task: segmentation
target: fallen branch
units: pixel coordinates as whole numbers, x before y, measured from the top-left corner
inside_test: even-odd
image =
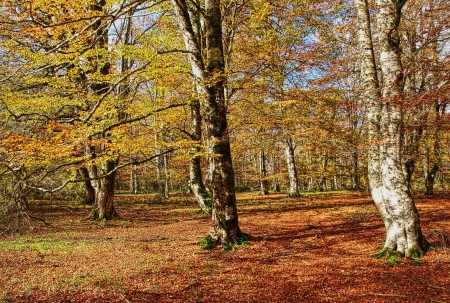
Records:
[[[31,219],[33,219],[39,221],[48,226],[51,226],[51,224],[47,222],[43,219],[38,217],[32,216],[28,214],[25,214]]]
[[[367,295],[379,296],[390,297],[401,297],[408,298],[411,296],[403,295],[395,294],[391,294],[375,293],[367,293]]]
[[[442,290],[450,292],[450,289],[445,288],[440,286],[432,285],[428,284],[416,279],[408,279],[411,281],[415,283],[425,285],[425,286],[433,288]]]

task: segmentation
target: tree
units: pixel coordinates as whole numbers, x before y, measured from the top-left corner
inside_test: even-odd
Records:
[[[403,74],[401,67],[398,30],[400,22],[402,8],[406,1],[377,0],[376,11],[380,49],[381,85],[379,85],[376,68],[368,6],[366,0],[354,0],[357,17],[358,29],[358,42],[361,54],[361,72],[363,83],[366,87],[365,95],[368,100],[369,157],[369,182],[372,196],[383,220],[386,230],[386,238],[382,254],[394,252],[407,257],[418,258],[424,254],[429,247],[420,227],[419,216],[402,170],[402,160],[400,150],[401,119],[402,109]]]
[[[207,138],[214,156],[213,160],[214,164],[212,176],[212,223],[210,231],[207,237],[208,246],[213,247],[230,243],[239,243],[243,235],[239,228],[235,192],[235,179],[227,127],[227,108],[225,94],[226,77],[222,35],[222,20],[220,0],[206,0],[203,8],[197,3],[188,3],[183,0],[172,0],[178,20],[179,27],[184,39],[185,47],[188,52],[192,69],[204,114],[204,119],[207,131]],[[195,6],[198,19],[203,18],[205,30],[205,55],[202,51],[201,43],[194,31],[195,25],[194,21],[190,14],[191,6]]]
[[[133,28],[137,33],[132,44],[130,40],[131,18],[138,10],[150,11],[151,5],[142,7],[140,1],[123,2],[118,7],[101,0],[88,4],[75,1],[47,6],[45,1],[29,3],[11,0],[2,17],[3,22],[1,46],[10,66],[17,65],[17,73],[1,82],[2,88],[7,88],[7,93],[2,99],[2,121],[16,128],[2,139],[2,144],[14,146],[6,153],[5,158],[21,155],[15,158],[16,165],[25,167],[28,172],[22,181],[28,189],[50,192],[54,192],[74,183],[89,183],[94,192],[95,200],[90,218],[111,219],[117,215],[113,204],[115,176],[119,168],[146,163],[158,156],[158,152],[148,144],[147,139],[159,131],[150,118],[160,112],[167,110],[167,116],[171,116],[170,109],[183,106],[174,95],[162,94],[162,74],[168,75],[166,63],[161,57],[172,55],[171,45],[163,44],[153,30],[161,15],[152,18],[151,13],[141,29]],[[166,86],[179,86],[179,80],[173,73],[164,82]],[[174,144],[165,144],[166,148],[159,155],[174,151]],[[19,141],[17,137],[17,125],[23,125]],[[85,167],[84,172],[77,176],[78,167]],[[124,155],[128,160],[121,164]],[[142,132],[132,132],[133,127]],[[149,46],[144,52],[141,46]],[[14,34],[20,28],[20,34]]]

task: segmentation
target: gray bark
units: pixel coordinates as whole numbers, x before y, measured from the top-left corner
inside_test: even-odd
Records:
[[[91,179],[92,186],[95,192],[95,201],[89,218],[92,219],[108,220],[118,217],[114,207],[114,189],[116,172],[114,171],[118,161],[118,158],[104,160],[98,167],[95,165],[88,166],[88,172]],[[108,44],[108,28],[102,27],[102,22],[100,19],[94,26],[96,33],[96,42],[95,47],[99,49],[106,49]],[[90,86],[93,93],[99,96],[106,93],[109,89],[109,84],[105,83],[95,83]],[[107,62],[100,66],[95,65],[95,69],[99,69],[100,73],[105,76],[109,74],[110,64],[111,63]],[[95,3],[92,7],[92,9],[102,13],[107,2],[100,0]],[[88,157],[95,159],[96,155],[95,150],[88,144],[86,144],[86,152]],[[101,175],[105,176],[97,180],[99,169]],[[103,135],[102,139],[108,141],[106,135]],[[101,58],[89,58],[89,60],[97,60]]]
[[[82,176],[85,180],[84,182],[85,188],[85,196],[83,201],[85,204],[92,205],[95,203],[95,191],[94,187],[93,187],[89,176],[89,172],[88,168],[84,167],[80,167],[80,172]]]
[[[189,57],[193,74],[196,80],[198,91],[202,98],[201,100],[210,148],[215,155],[211,186],[212,192],[212,223],[208,237],[213,247],[230,242],[235,242],[242,235],[238,225],[235,191],[235,179],[231,155],[227,126],[225,91],[224,57],[222,37],[222,20],[220,6],[220,0],[206,0],[203,14],[205,31],[205,62],[200,42],[195,33],[192,19],[189,15],[189,7],[185,0],[172,0],[180,29],[183,35],[186,49],[190,52]]]
[[[299,186],[297,171],[295,161],[295,150],[293,142],[291,138],[287,137],[285,141],[285,152],[288,171],[289,181],[289,188],[288,197],[300,197]]]
[[[401,158],[401,133],[403,77],[400,59],[399,38],[397,30],[400,20],[401,8],[406,1],[377,0],[376,12],[380,49],[380,59],[381,75],[383,80],[381,90],[378,84],[373,49],[369,14],[366,0],[354,0],[356,10],[358,18],[358,41],[361,51],[361,67],[363,82],[366,88],[365,94],[369,102],[368,108],[370,149],[369,150],[369,182],[373,199],[381,215],[386,228],[386,240],[383,248],[399,252],[406,257],[421,255],[428,247],[420,227],[419,216],[410,193],[404,173]]]
[[[211,193],[208,192],[204,184],[202,179],[201,164],[201,158],[197,155],[201,150],[199,146],[195,146],[193,149],[194,155],[190,161],[190,177],[189,184],[192,191],[196,198],[201,209],[204,213],[211,214],[212,212],[212,208]],[[201,139],[201,124],[202,118],[200,112],[200,102],[197,100],[193,100],[190,105],[191,109],[191,133],[190,135],[192,139],[199,143],[200,143]]]
[[[107,220],[117,218],[118,215],[114,207],[114,190],[115,172],[111,173],[114,169],[117,163],[115,160],[105,160],[100,166],[100,174],[106,177],[99,178],[98,167],[95,165],[88,166],[87,168],[90,181],[95,193],[95,198],[93,207],[88,219],[94,220],[98,219],[103,220],[103,219]],[[86,154],[92,159],[96,158],[95,152],[89,144],[86,144]]]

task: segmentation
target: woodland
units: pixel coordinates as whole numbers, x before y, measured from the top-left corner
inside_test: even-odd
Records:
[[[449,243],[450,137],[450,4],[445,0],[276,0],[71,0],[2,0],[0,23],[0,301],[27,302],[298,302],[305,301],[342,302],[353,301],[444,302],[449,300],[450,271],[447,247]],[[352,279],[362,281],[359,288]]]

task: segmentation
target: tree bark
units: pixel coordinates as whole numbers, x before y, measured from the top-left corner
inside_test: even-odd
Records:
[[[435,163],[431,169],[430,171],[429,166],[428,164],[425,165],[424,170],[425,187],[425,191],[424,194],[427,195],[433,195],[434,193],[434,183],[436,175],[439,169],[439,166]]]
[[[361,190],[359,172],[359,155],[357,151],[354,151],[352,154],[353,167],[352,174],[352,189],[355,190]],[[342,188],[342,182],[340,183],[341,185],[341,190]]]
[[[268,181],[266,178],[267,173],[266,168],[266,158],[265,154],[263,150],[261,150],[260,153],[260,195],[265,195],[269,194],[269,186]]]
[[[211,247],[238,242],[242,234],[239,228],[235,192],[235,179],[227,127],[226,107],[224,86],[225,86],[224,54],[223,50],[220,0],[206,0],[203,14],[206,39],[205,38],[206,62],[204,62],[201,43],[196,36],[191,18],[189,14],[189,7],[185,0],[172,0],[180,29],[183,35],[186,49],[190,52],[189,57],[193,74],[196,80],[198,90],[202,97],[201,104],[203,108],[208,140],[214,157],[214,163],[211,186],[212,192],[212,222],[208,237]]]
[[[201,168],[201,159],[199,155],[196,155],[202,150],[198,145],[193,148],[194,155],[190,161],[190,177],[189,184],[192,191],[195,196],[200,207],[203,212],[211,215],[212,211],[212,196],[210,192],[208,192],[203,182]],[[200,144],[201,141],[201,124],[202,118],[200,112],[200,102],[197,100],[193,100],[190,105],[191,109],[191,138]]]
[[[109,220],[119,217],[114,207],[114,183],[116,173],[113,172],[117,164],[117,161],[111,160],[105,160],[100,166],[100,177],[98,173],[98,167],[94,165],[87,167],[89,177],[91,180],[91,184],[95,193],[95,198],[92,210],[88,218],[91,220]],[[95,152],[88,143],[86,146],[86,154],[92,159],[96,158]]]
[[[298,177],[295,162],[294,146],[291,138],[287,137],[285,141],[286,145],[285,146],[285,152],[287,164],[289,180],[289,188],[288,197],[292,198],[301,196],[300,195],[299,190]]]
[[[411,183],[413,172],[414,174],[415,164],[416,160],[414,158],[410,158],[406,160],[404,164],[404,172],[407,184],[408,184],[408,188],[411,189],[412,187]]]
[[[98,167],[95,165],[88,167],[88,172],[91,179],[91,184],[95,192],[95,200],[89,219],[94,220],[98,219],[103,220],[108,220],[119,217],[114,207],[114,192],[115,178],[116,174],[114,170],[118,162],[118,158],[104,160]],[[95,47],[100,50],[103,49],[107,49],[108,43],[108,28],[102,26],[102,21],[98,20],[94,26],[96,33]],[[90,88],[93,94],[100,96],[106,93],[110,87],[108,83],[99,82],[91,85]],[[93,69],[98,69],[103,76],[107,76],[110,72],[111,65],[108,61],[99,66],[96,61]],[[98,0],[92,5],[91,9],[97,11],[100,13],[104,12],[104,7],[107,3],[103,0]],[[88,157],[92,159],[96,158],[95,150],[87,142],[86,147],[86,152]],[[88,59],[95,61],[101,59],[101,54],[98,58],[93,57]],[[107,141],[107,135],[103,135],[102,139]],[[98,175],[99,168],[101,176]],[[117,114],[120,118],[120,113]]]
[[[85,204],[92,205],[95,203],[95,190],[91,183],[91,180],[89,180],[89,172],[87,168],[85,167],[80,167],[80,172],[82,176],[85,180],[84,182],[85,188],[85,196],[83,200],[84,205]]]
[[[400,141],[401,137],[403,77],[400,59],[399,38],[397,30],[400,20],[401,9],[406,1],[377,0],[376,14],[380,47],[380,64],[383,82],[381,91],[379,88],[374,57],[367,0],[354,0],[358,21],[358,41],[361,51],[361,67],[363,82],[366,87],[365,96],[369,100],[368,111],[370,148],[369,153],[369,180],[372,196],[384,222],[386,229],[386,238],[384,249],[399,252],[402,256],[413,257],[419,257],[429,248],[420,228],[419,216],[411,195],[402,169]]]
[[[168,154],[164,154],[163,156],[164,172],[164,197],[167,199],[171,198],[170,197],[169,178],[169,165]]]

